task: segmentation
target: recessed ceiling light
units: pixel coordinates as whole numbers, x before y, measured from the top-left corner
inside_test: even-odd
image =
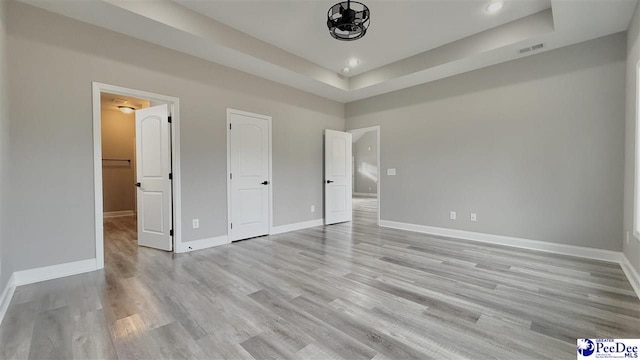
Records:
[[[487,13],[491,14],[496,13],[503,7],[504,3],[504,2],[500,0],[490,2],[485,9]]]
[[[359,65],[360,61],[359,60],[355,58],[351,58],[350,60],[349,58],[348,64],[350,67],[354,67],[358,65]]]
[[[118,108],[122,113],[127,114],[131,114],[136,110],[132,107],[124,106],[118,106]]]
[[[349,73],[350,69],[349,67],[344,67],[342,70],[342,72],[346,74],[347,73]]]

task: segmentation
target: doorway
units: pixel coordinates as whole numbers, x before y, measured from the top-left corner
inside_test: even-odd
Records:
[[[365,221],[374,222],[379,225],[380,219],[380,138],[380,126],[363,128],[351,130],[347,131],[352,134],[352,155],[353,181],[352,185],[353,189],[353,208],[354,216]]]
[[[136,251],[138,245],[173,252],[180,238],[179,133],[179,103],[177,98],[93,82],[94,169],[96,261],[98,268],[105,268],[105,245],[109,246],[110,252],[120,252],[116,257]]]

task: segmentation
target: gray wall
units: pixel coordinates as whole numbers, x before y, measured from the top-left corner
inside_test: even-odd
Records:
[[[355,161],[355,191],[353,192],[362,193],[377,194],[377,179],[378,175],[377,152],[377,131],[369,131],[362,136],[358,141],[353,144],[353,154]]]
[[[624,132],[625,34],[611,36],[532,56],[415,87],[347,104],[347,129],[381,125],[381,174],[381,219],[612,250],[621,250],[623,214]],[[450,221],[448,217],[451,210],[458,212],[458,221]],[[386,176],[386,168],[397,168],[397,176]],[[478,222],[469,222],[470,211],[478,213]]]
[[[624,217],[624,238],[622,242],[624,253],[636,270],[640,273],[640,240],[633,235],[634,197],[634,183],[636,155],[635,152],[636,130],[636,103],[638,94],[636,93],[637,85],[636,83],[637,79],[636,67],[640,58],[640,6],[638,6],[635,11],[633,19],[627,35],[627,65],[626,88],[626,103],[625,176]],[[628,232],[629,239],[628,244],[626,237]]]
[[[7,212],[6,192],[8,176],[7,165],[8,161],[9,139],[9,133],[8,100],[7,81],[5,39],[5,1],[0,1],[0,293],[4,289],[7,282],[13,271],[10,262],[11,258],[8,253],[6,234],[5,220]]]
[[[91,258],[95,253],[91,100],[91,82],[95,81],[179,97],[181,109],[181,136],[183,241],[197,240],[226,234],[226,111],[229,107],[273,116],[273,161],[274,225],[280,225],[322,218],[322,196],[323,128],[344,130],[344,105],[247,74],[11,1],[9,6],[8,35],[10,78],[11,179],[16,179],[9,198],[12,210],[8,217],[12,251],[20,256],[15,271]],[[190,227],[192,218],[200,218],[200,228],[195,230]],[[316,213],[310,213],[310,205],[315,205]]]

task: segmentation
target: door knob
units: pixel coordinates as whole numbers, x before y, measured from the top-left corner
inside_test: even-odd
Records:
[[[328,180],[325,182],[329,184],[330,183],[334,183],[334,181],[330,180]]]
[[[264,185],[268,185],[270,183],[268,181],[264,181],[260,184]]]
[[[134,184],[136,185],[134,186],[141,187],[141,183],[139,182],[138,182]]]

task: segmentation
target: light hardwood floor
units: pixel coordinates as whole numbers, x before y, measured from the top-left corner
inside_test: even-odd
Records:
[[[375,226],[375,199],[355,199],[353,223],[308,229],[180,255],[136,247],[134,218],[107,219],[106,223],[106,270],[19,287],[0,329],[0,356],[4,359],[71,359],[118,358],[122,359],[195,358],[263,359],[272,358],[339,359],[492,359],[576,359],[576,338],[587,337],[640,338],[640,302],[617,264],[435,237]]]

